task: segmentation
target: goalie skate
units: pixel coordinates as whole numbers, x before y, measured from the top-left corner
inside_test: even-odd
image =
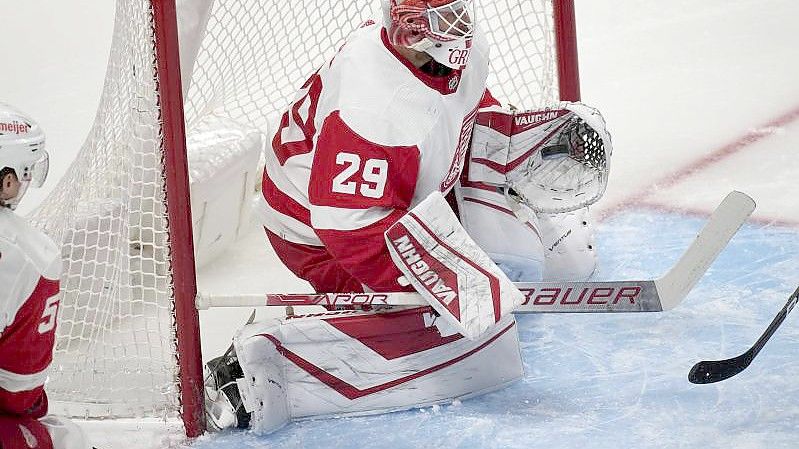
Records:
[[[236,380],[244,376],[236,355],[232,348],[227,353],[206,363],[205,368],[205,406],[208,429],[214,431],[232,427],[247,428],[250,422],[250,415],[244,408],[243,403]]]

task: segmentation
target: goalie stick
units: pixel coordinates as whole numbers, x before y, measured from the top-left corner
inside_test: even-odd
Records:
[[[797,288],[789,298],[787,302],[784,306],[771,322],[768,327],[752,347],[742,354],[736,357],[724,360],[700,361],[693,366],[688,374],[688,378],[691,383],[698,384],[705,384],[718,382],[734,376],[748,367],[770,338],[776,331],[799,300],[799,288]]]
[[[693,242],[680,259],[663,277],[653,280],[566,282],[541,282],[515,283],[525,295],[525,302],[515,309],[514,313],[590,312],[595,313],[618,312],[658,312],[672,309],[680,303],[699,280],[755,208],[755,202],[746,194],[734,190],[724,198]],[[427,304],[418,293],[318,293],[314,294],[254,294],[223,296],[197,295],[197,308],[202,309],[211,307],[294,306],[314,305],[329,306],[423,306]]]

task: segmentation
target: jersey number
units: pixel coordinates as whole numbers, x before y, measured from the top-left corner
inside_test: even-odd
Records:
[[[377,199],[382,198],[386,183],[388,172],[388,164],[386,160],[380,159],[367,159],[363,165],[363,170],[361,172],[361,160],[360,155],[344,152],[336,154],[336,164],[345,166],[344,170],[339,174],[333,178],[332,191],[338,193],[355,195],[359,192],[362,196]],[[350,179],[360,171],[362,183],[360,183]]]
[[[55,326],[59,304],[59,300],[58,296],[52,296],[47,300],[41,320],[39,323],[38,331],[40,334],[44,334],[53,330]]]

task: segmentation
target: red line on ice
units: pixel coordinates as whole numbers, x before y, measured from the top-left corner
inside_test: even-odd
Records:
[[[773,128],[783,127],[799,119],[799,105],[788,112],[766,123],[752,129],[731,142],[719,147],[708,154],[671,173],[664,176],[623,200],[599,213],[598,221],[604,220],[634,205],[705,216],[709,215],[709,211],[690,210],[646,201],[656,187],[659,189],[671,187],[729,157],[774,134]],[[792,227],[799,226],[799,222],[781,219],[760,218],[752,221],[767,224],[773,224]]]

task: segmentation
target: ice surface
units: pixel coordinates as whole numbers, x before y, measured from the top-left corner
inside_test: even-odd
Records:
[[[615,151],[608,191],[597,210],[608,217],[598,226],[601,278],[641,278],[661,275],[689,243],[707,213],[733,188],[752,194],[759,204],[754,221],[745,227],[682,305],[669,313],[645,315],[520,316],[527,374],[524,380],[501,392],[450,406],[365,418],[333,419],[295,423],[268,437],[239,432],[201,437],[191,448],[480,448],[484,447],[567,448],[791,448],[799,446],[799,394],[796,383],[799,318],[792,314],[748,369],[723,383],[698,387],[687,382],[687,372],[697,360],[737,356],[754,342],[799,282],[799,87],[798,28],[799,4],[794,0],[744,0],[600,1],[576,0],[583,100],[603,111],[613,135]],[[7,56],[0,74],[0,97],[33,115],[46,130],[53,168],[48,188],[63,174],[90,128],[103,80],[113,22],[113,2],[80,0],[48,1],[13,2],[0,16],[0,51]],[[304,291],[308,286],[289,278],[263,248],[264,236],[256,230],[213,266],[201,271],[201,288],[218,292],[244,285],[257,289]],[[175,446],[180,439],[175,428],[160,423],[94,422],[83,426],[100,449],[149,449]],[[226,347],[233,328],[243,323],[250,311],[203,312],[203,353],[210,358]],[[48,189],[27,196],[22,212],[33,209]]]
[[[262,437],[246,431],[205,437],[193,445],[193,449],[230,448],[527,448],[670,448],[693,447],[718,448],[795,448],[799,418],[799,387],[792,376],[799,364],[796,355],[799,342],[799,317],[791,315],[749,368],[733,378],[717,384],[698,386],[687,382],[688,369],[698,360],[732,357],[746,350],[758,337],[799,282],[799,236],[796,229],[748,224],[742,229],[684,303],[671,312],[646,314],[523,315],[518,318],[526,375],[522,380],[502,391],[456,404],[371,417],[328,419],[293,423],[273,434]],[[675,262],[704,222],[704,218],[646,210],[631,210],[604,221],[598,233],[601,256],[599,279],[647,278],[660,276]]]

